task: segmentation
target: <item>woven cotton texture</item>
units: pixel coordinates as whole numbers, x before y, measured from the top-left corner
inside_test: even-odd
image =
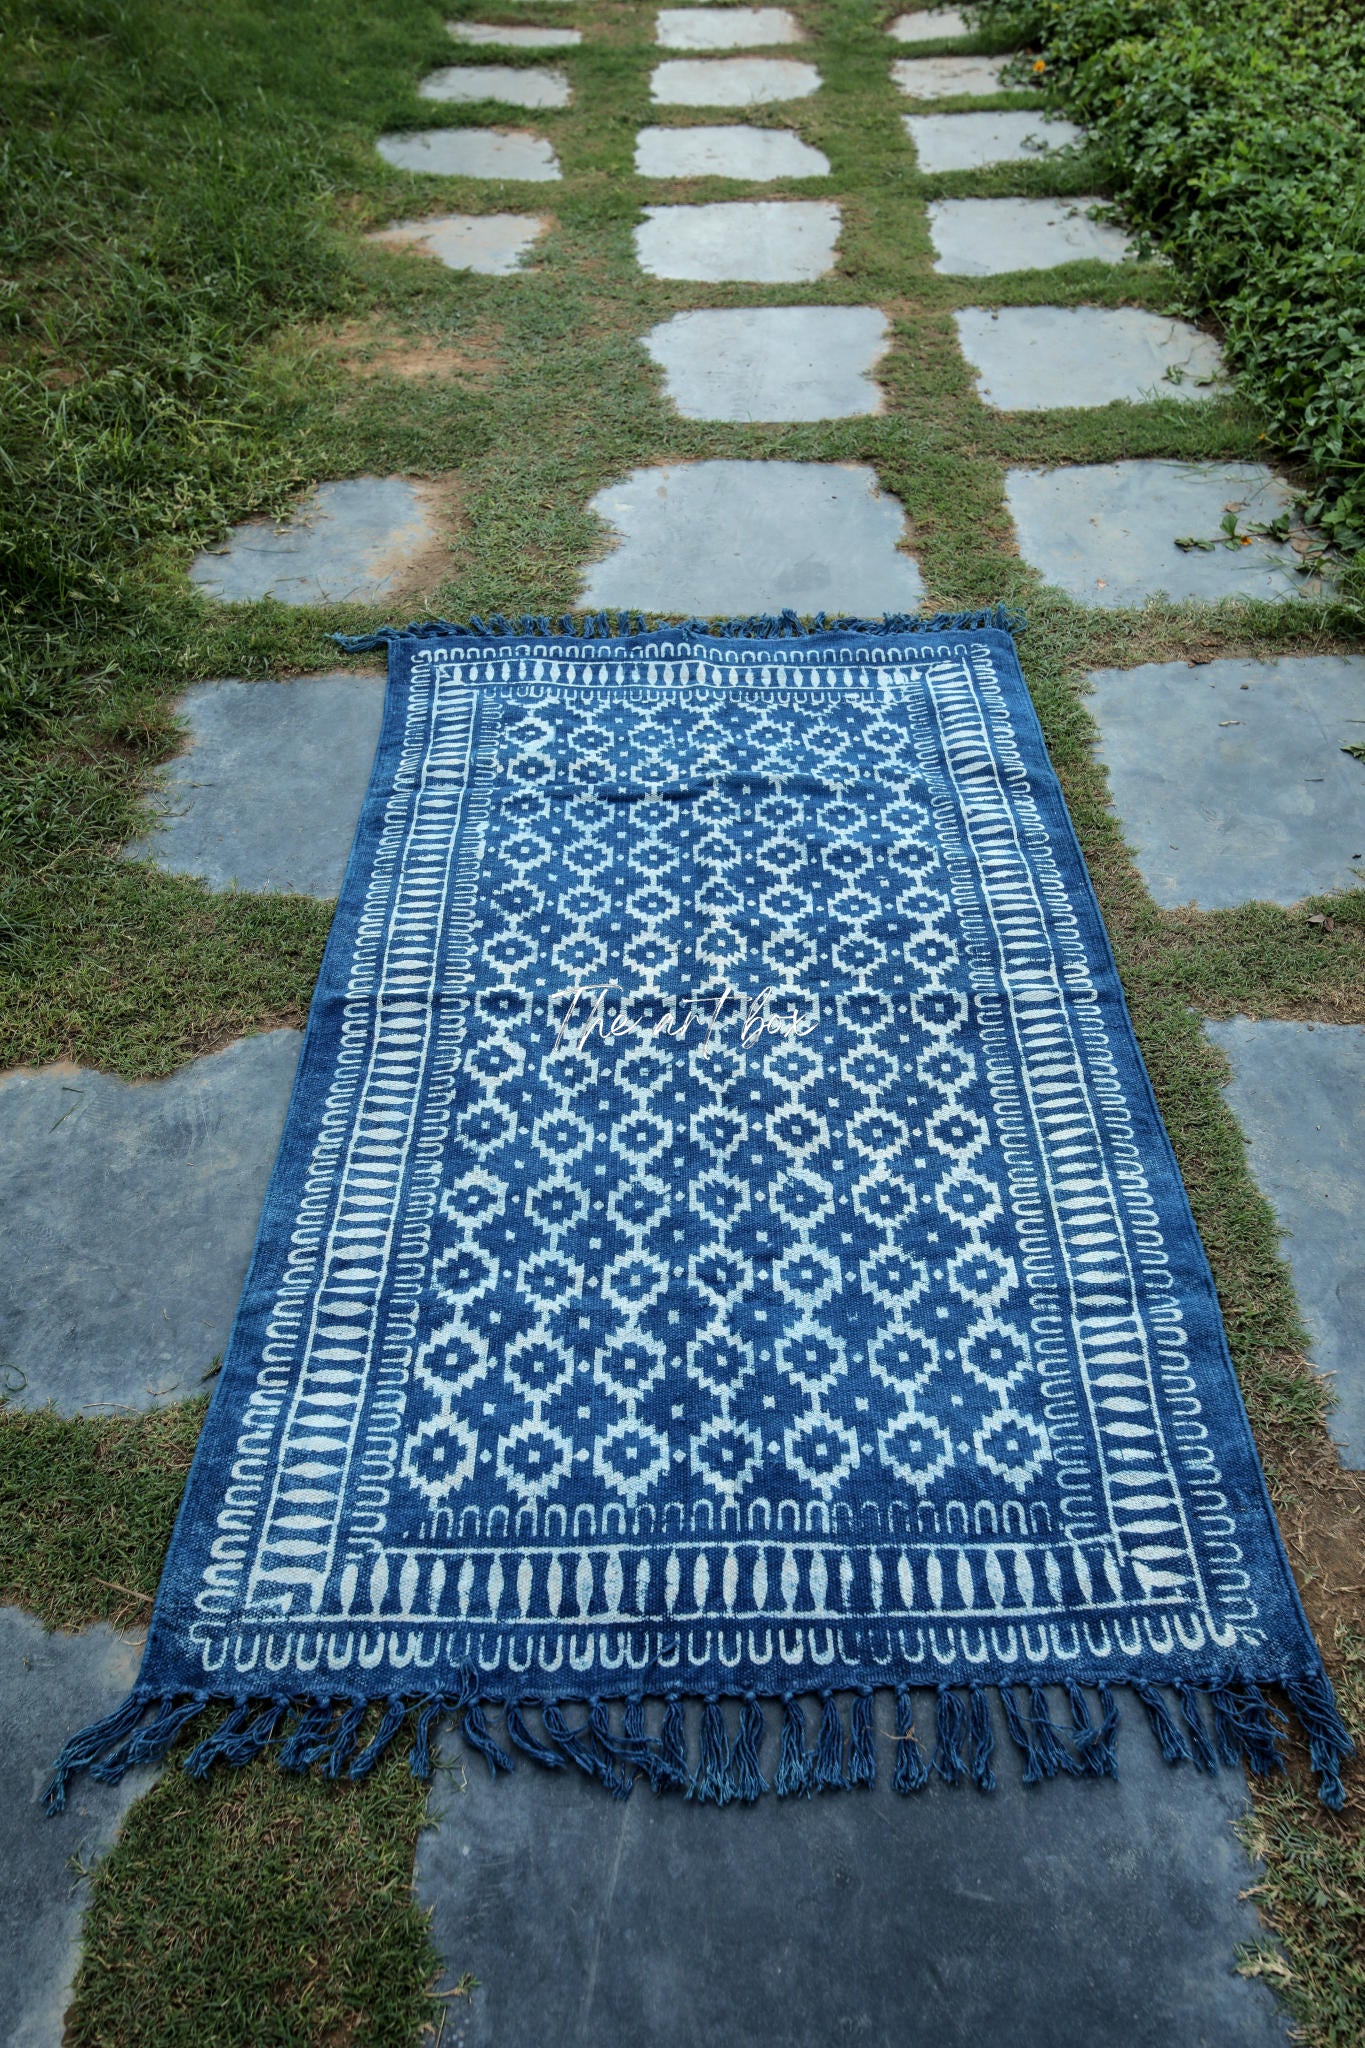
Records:
[[[997,1740],[1016,1747],[1025,1778],[1113,1771],[1118,1690],[1136,1694],[1168,1756],[1278,1765],[1269,1683],[1298,1711],[1329,1800],[1345,1743],[1270,1510],[1199,1241],[1124,1008],[1111,953],[1007,631],[976,621],[915,633],[906,621],[822,631],[598,637],[447,629],[391,638],[386,719],[247,1285],[166,1568],[137,1693],[113,1720],[78,1737],[59,1766],[118,1776],[219,1699],[235,1711],[189,1755],[192,1770],[260,1753],[358,1775],[405,1729],[420,1771],[446,1717],[495,1768],[518,1754],[591,1772],[619,1793],[638,1771],[713,1798],[756,1795],[765,1701],[785,1705],[779,1791],[871,1781],[880,1749],[902,1790],[938,1773],[992,1784]],[[704,1702],[697,1742],[686,1740],[685,1701]]]

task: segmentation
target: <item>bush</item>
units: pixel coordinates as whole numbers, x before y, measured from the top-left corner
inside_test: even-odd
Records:
[[[1113,189],[1136,224],[1173,260],[1189,283],[1192,308],[1213,310],[1224,328],[1231,365],[1274,436],[1309,469],[1317,489],[1308,516],[1346,551],[1365,547],[1365,82],[1365,19],[1336,0],[1172,0],[983,0],[981,25],[1026,45],[1045,59],[1052,97],[1084,123],[1107,158]]]

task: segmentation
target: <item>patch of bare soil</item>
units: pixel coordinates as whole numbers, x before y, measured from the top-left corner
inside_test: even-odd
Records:
[[[486,384],[501,372],[500,330],[490,324],[472,331],[458,342],[445,342],[429,334],[402,333],[378,320],[353,321],[328,334],[319,336],[315,345],[347,372],[358,377],[390,377],[410,381],[451,380],[469,384]]]
[[[461,473],[453,471],[430,477],[408,478],[428,519],[431,537],[415,543],[410,533],[400,537],[394,548],[391,569],[380,556],[372,559],[376,576],[391,574],[394,580],[387,586],[386,597],[427,598],[450,576],[452,550],[467,529],[466,490]]]

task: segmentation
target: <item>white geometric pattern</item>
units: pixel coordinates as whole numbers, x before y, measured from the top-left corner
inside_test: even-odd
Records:
[[[1255,1641],[1257,1612],[1200,1415],[1164,1238],[1085,948],[1029,783],[987,644],[881,651],[739,643],[721,662],[663,642],[632,656],[424,643],[414,653],[406,734],[340,1001],[349,1006],[290,1258],[266,1309],[264,1361],[238,1437],[234,1487],[198,1597],[203,1655],[339,1668],[379,1628],[382,1656],[489,1658],[486,1669],[552,1670],[563,1655],[663,1669],[685,1641],[731,1670],[876,1658],[947,1668],[989,1637],[993,1661],[1065,1656],[1068,1629],[1091,1661]],[[717,1617],[744,1636],[733,1663],[709,1629]]]

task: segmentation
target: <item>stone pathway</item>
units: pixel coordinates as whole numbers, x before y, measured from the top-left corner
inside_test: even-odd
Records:
[[[448,2044],[640,2039],[665,2047],[992,2042],[1002,2048],[1283,2043],[1286,2023],[1263,1984],[1233,1975],[1235,1947],[1260,1932],[1230,1823],[1245,1803],[1240,1780],[1168,1773],[1142,1727],[1128,1728],[1119,1781],[896,1799],[885,1784],[870,1794],[717,1813],[641,1794],[619,1807],[569,1773],[549,1783],[529,1767],[493,1787],[475,1767],[443,1771],[416,1873],[452,1983],[471,1970],[480,1987],[447,2009]],[[0,1076],[0,1209],[11,1222],[0,1280],[0,1359],[13,1402],[91,1415],[194,1395],[225,1345],[298,1055],[299,1034],[280,1030],[196,1060],[170,1081],[133,1085],[77,1069]],[[1339,753],[1343,732],[1365,736],[1365,662],[1326,658],[1097,672],[1093,702],[1114,801],[1156,902],[1209,908],[1349,887],[1365,873],[1365,774]],[[915,610],[924,589],[905,512],[864,464],[726,459],[643,464],[595,493],[605,550],[583,573],[582,604],[685,613]],[[203,681],[180,700],[188,736],[133,856],[224,889],[335,894],[368,774],[382,695],[375,679],[347,673],[286,684]],[[1229,1094],[1278,1217],[1321,1368],[1338,1374],[1343,1456],[1365,1466],[1365,1383],[1355,1338],[1365,1313],[1358,1221],[1365,1192],[1365,1030],[1242,1020],[1207,1027],[1232,1062]],[[1288,602],[1301,587],[1272,541],[1180,550],[1177,538],[1215,538],[1228,504],[1263,525],[1291,502],[1285,485],[1261,464],[1132,461],[1009,471],[1005,494],[1024,562],[1082,606],[1247,595]],[[123,1693],[135,1651],[106,1630],[49,1638],[26,1616],[0,1611],[0,1683],[6,1690],[6,2040],[56,2048],[82,1901],[66,1858],[105,1849],[137,1785],[85,1791],[61,1827],[37,1823],[30,1799],[60,1723],[74,1727]],[[831,178],[830,160],[793,127],[687,119],[638,129],[633,163],[641,181],[730,178],[744,197],[667,205],[643,182],[633,248],[643,277],[705,285],[811,286],[840,263],[840,198],[763,198],[766,182]],[[705,290],[639,336],[680,420],[815,422],[878,413],[889,320],[878,305],[710,305]],[[439,582],[453,519],[444,488],[398,476],[323,481],[283,522],[247,521],[189,571],[206,601],[324,605],[421,595]],[[1208,336],[1140,308],[960,307],[955,329],[984,407],[1019,413],[1211,396],[1221,363]],[[766,53],[809,40],[784,7],[674,6],[644,14],[653,105],[689,113],[819,103],[819,61]],[[1096,200],[961,194],[927,206],[938,274],[982,278],[1127,260],[1126,235],[1088,215]],[[580,27],[461,20],[449,32],[469,58],[412,83],[430,102],[556,110],[574,103],[573,71],[499,62],[504,53],[574,52]],[[379,136],[375,148],[394,169],[474,181],[552,183],[563,175],[550,139],[474,116],[477,124]],[[921,172],[1045,162],[1080,132],[1031,110],[985,108],[900,116]],[[914,106],[1001,93],[1001,59],[936,49],[971,32],[956,11],[906,12],[887,27],[887,75]],[[396,221],[370,240],[494,277],[523,271],[550,222],[540,214],[455,212]]]
[[[135,1084],[74,1066],[0,1076],[0,1213],[5,1219],[5,1258],[0,1263],[0,1367],[5,1395],[14,1406],[94,1416],[198,1397],[227,1344],[287,1106],[302,1035],[277,1029],[192,1062],[168,1080]]]
[[[100,1625],[73,1635],[49,1634],[30,1615],[0,1607],[0,2036],[5,2048],[61,2048],[66,2009],[79,1960],[80,1925],[89,1894],[89,1874],[111,1847],[126,1811],[153,1780],[145,1768],[131,1772],[116,1789],[83,1778],[74,1788],[61,1824],[50,1822],[38,1803],[57,1747],[79,1728],[117,1708],[135,1678],[142,1645]]]
[[[221,681],[196,685],[179,700],[178,711],[188,730],[186,748],[165,769],[154,828],[128,853],[151,859],[169,872],[197,876],[215,890],[243,889],[334,898],[340,889],[378,738],[383,704],[383,678],[344,673],[290,683]]]
[[[438,1775],[430,1806],[438,1824],[419,1839],[416,1886],[453,1979],[468,1970],[478,1982],[470,1998],[452,1998],[442,2048],[496,2048],[538,2040],[564,2048],[646,2043],[652,2048],[824,2048],[842,2042],[908,2048],[1286,2048],[1285,2023],[1267,1986],[1232,1974],[1235,1948],[1261,1934],[1253,1905],[1241,1898],[1251,1874],[1231,1827],[1246,1798],[1239,1779],[1170,1771],[1143,1727],[1130,1730],[1117,1782],[1056,1782],[1029,1792],[1005,1784],[991,1797],[938,1785],[909,1800],[888,1787],[806,1801],[769,1799],[719,1812],[642,1792],[620,1806],[574,1772],[548,1779],[532,1766],[492,1783],[481,1765]]]
[[[1365,1325],[1365,1244],[1361,1228],[1365,1175],[1365,1027],[1237,1018],[1205,1027],[1231,1064],[1228,1098],[1247,1138],[1252,1170],[1279,1223],[1318,1370],[1329,1376],[1339,1403],[1330,1423],[1346,1466],[1365,1470],[1365,1368],[1360,1337]]]

